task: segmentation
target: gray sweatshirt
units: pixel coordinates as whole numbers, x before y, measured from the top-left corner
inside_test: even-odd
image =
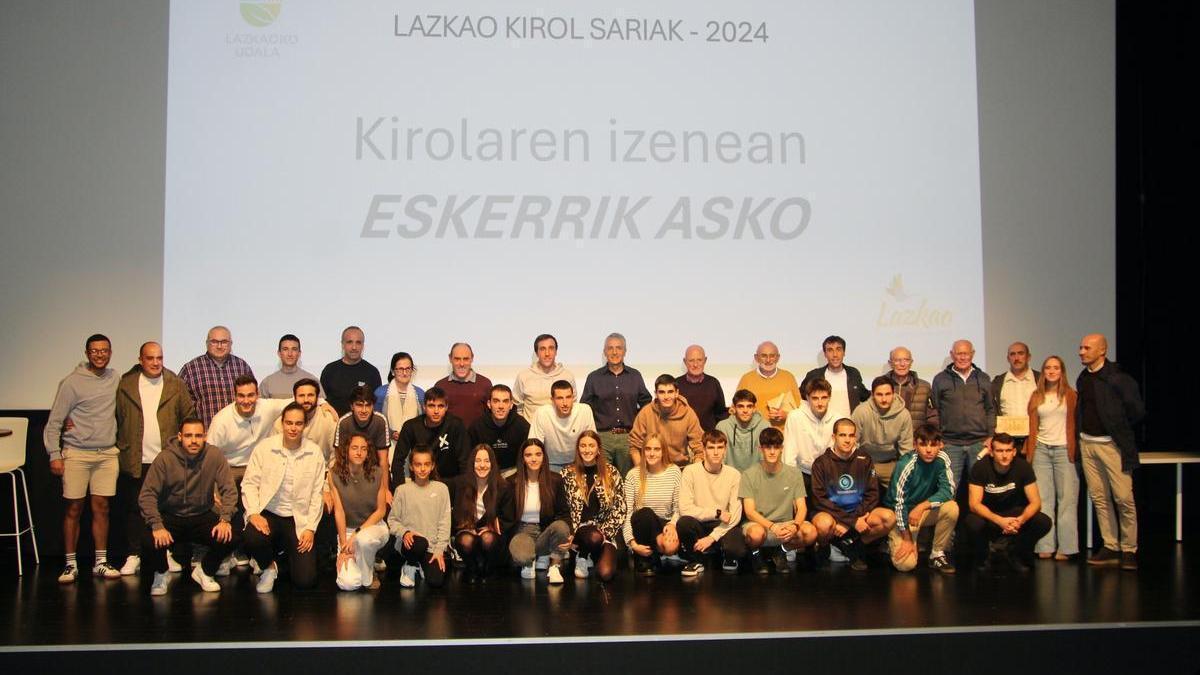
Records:
[[[396,537],[396,549],[400,550],[403,544],[402,539],[404,533],[409,531],[426,538],[429,542],[428,553],[434,555],[443,552],[449,544],[451,524],[451,508],[448,487],[443,483],[431,480],[424,487],[420,486],[413,480],[408,480],[396,488],[387,522],[390,533]]]
[[[729,523],[720,522],[710,535],[715,541],[740,522],[742,514],[742,504],[739,495],[741,473],[730,465],[722,465],[720,474],[713,474],[707,471],[702,461],[688,465],[683,469],[679,492],[679,515],[689,516],[703,523],[718,520],[717,510],[730,513],[732,517]]]
[[[220,449],[207,444],[194,456],[189,455],[178,438],[171,438],[162,452],[154,461],[148,470],[138,497],[138,503],[144,520],[152,530],[162,526],[162,513],[185,518],[198,516],[216,510],[221,521],[229,522],[236,508],[238,496],[231,469]],[[214,486],[220,496],[221,506],[214,509]]]
[[[872,399],[856,407],[851,416],[858,428],[858,438],[860,447],[871,456],[874,463],[895,461],[900,455],[913,451],[913,427],[911,414],[907,409],[902,397],[896,395],[889,410],[881,414]]]
[[[74,371],[61,381],[43,435],[44,444],[51,460],[62,460],[61,447],[67,447],[84,450],[100,450],[115,447],[116,437],[115,401],[119,378],[110,367],[98,376],[89,370],[86,361],[79,364]],[[63,425],[68,417],[72,420],[73,429],[63,432]]]

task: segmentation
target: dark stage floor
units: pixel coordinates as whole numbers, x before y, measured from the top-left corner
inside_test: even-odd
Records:
[[[244,569],[221,581],[221,594],[204,594],[185,575],[176,575],[169,595],[153,599],[135,577],[106,581],[85,578],[71,587],[57,585],[58,561],[43,563],[18,580],[8,569],[0,583],[0,645],[152,645],[156,644],[325,641],[469,641],[582,637],[651,638],[658,636],[711,637],[770,633],[782,636],[814,631],[827,635],[870,632],[975,632],[986,629],[1023,630],[1144,624],[1200,627],[1200,545],[1165,544],[1143,550],[1140,573],[1091,568],[1079,563],[1038,562],[1029,577],[990,577],[966,568],[948,578],[923,568],[906,575],[882,567],[858,574],[839,564],[812,572],[762,578],[748,574],[729,577],[711,569],[695,580],[668,575],[644,580],[625,570],[610,584],[571,578],[561,587],[548,586],[543,575],[534,583],[509,574],[470,587],[453,577],[445,589],[402,590],[393,578],[375,592],[340,593],[327,577],[315,591],[299,593],[282,580],[271,595],[256,595],[251,574]]]

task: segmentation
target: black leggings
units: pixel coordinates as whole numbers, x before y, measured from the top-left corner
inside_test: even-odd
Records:
[[[429,543],[427,539],[414,534],[412,548],[403,546],[403,539],[399,539],[400,547],[400,552],[406,564],[420,567],[426,583],[431,587],[438,588],[444,584],[445,572],[433,561],[429,551]],[[446,560],[443,556],[443,565]]]
[[[970,537],[973,555],[978,563],[986,560],[990,542],[1005,536],[999,526],[974,513],[969,513],[964,519],[964,526]],[[1013,537],[1015,550],[1011,551],[1023,560],[1030,560],[1036,542],[1048,533],[1052,525],[1052,521],[1046,514],[1038,512],[1023,525]],[[997,514],[1005,517],[1017,517],[1024,509],[1008,513]]]
[[[314,587],[317,581],[317,564],[315,548],[310,548],[305,554],[297,551],[298,537],[294,518],[280,516],[268,511],[262,511],[261,515],[267,520],[270,534],[266,536],[251,524],[246,527],[244,533],[245,549],[264,571],[275,561],[277,551],[282,549],[282,553],[288,557],[291,581],[298,588],[306,589]]]
[[[490,530],[487,530],[480,534],[469,530],[464,530],[455,535],[454,545],[460,556],[467,565],[474,565],[482,567],[482,571],[486,573],[491,567],[500,563],[504,549],[501,536]]]
[[[601,581],[610,581],[615,575],[617,568],[617,549],[612,543],[606,543],[604,535],[596,526],[588,524],[580,527],[574,533],[573,542],[578,551],[578,556],[590,558]]]
[[[722,523],[716,520],[701,522],[691,516],[685,516],[680,518],[676,525],[681,549],[686,552],[685,557],[692,562],[700,562],[702,554],[694,550],[695,543],[700,539],[710,535],[716,527]],[[717,543],[725,558],[733,560],[739,560],[747,555],[747,547],[739,525],[734,525],[719,539]],[[709,547],[707,553],[716,553],[717,547]]]
[[[649,546],[653,551],[658,552],[657,538],[663,531],[667,521],[657,516],[651,508],[643,507],[633,512],[630,518],[630,522],[634,537],[634,542],[641,545]]]

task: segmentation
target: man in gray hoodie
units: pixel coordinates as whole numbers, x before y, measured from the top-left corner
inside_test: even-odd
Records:
[[[762,460],[759,448],[759,436],[761,431],[771,426],[769,421],[757,411],[757,396],[749,389],[740,389],[733,395],[733,408],[734,414],[717,423],[716,430],[722,432],[728,440],[728,449],[723,462],[741,471],[745,471]]]
[[[184,544],[184,549],[176,552],[176,559],[191,560],[190,546],[198,544],[208,548],[200,565],[193,568],[192,578],[206,592],[218,592],[221,586],[212,578],[232,547],[234,535],[231,523],[238,497],[231,469],[220,449],[207,444],[203,422],[197,417],[189,417],[181,422],[178,435],[169,441],[147,470],[138,499],[140,510],[147,526],[141,547],[147,563],[155,572],[150,591],[151,595],[165,595],[168,587],[167,548]],[[220,495],[219,506],[214,499],[214,491]]]
[[[66,564],[58,579],[63,584],[73,583],[78,575],[76,552],[84,497],[91,491],[92,531],[96,549],[92,573],[99,578],[119,578],[120,572],[107,563],[107,545],[109,525],[109,498],[115,495],[119,469],[116,442],[115,398],[119,379],[108,366],[111,356],[111,341],[103,335],[94,333],[85,342],[85,360],[60,383],[43,435],[44,445],[49,456],[51,473],[63,478],[63,496],[68,501],[63,524],[63,534]]]
[[[887,488],[897,461],[901,455],[913,451],[913,428],[912,419],[903,399],[895,394],[893,381],[887,375],[876,377],[871,384],[871,402],[856,407],[851,417],[858,427],[861,448],[870,455],[882,490]]]

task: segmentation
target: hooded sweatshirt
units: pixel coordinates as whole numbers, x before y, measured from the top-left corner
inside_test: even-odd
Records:
[[[183,519],[198,516],[214,511],[214,487],[219,491],[221,504],[216,510],[221,522],[229,522],[237,506],[238,494],[229,465],[220,449],[206,443],[196,455],[189,455],[178,438],[171,438],[148,470],[138,497],[138,502],[143,518],[151,529],[162,527],[163,512]]]
[[[814,460],[832,444],[833,426],[837,419],[827,412],[820,419],[814,414],[807,400],[800,407],[790,413],[787,418],[784,433],[784,450],[783,459],[784,463],[797,466],[803,473],[811,474]]]
[[[46,424],[43,436],[44,444],[51,460],[62,460],[61,447],[67,447],[84,450],[101,450],[115,447],[116,437],[115,401],[119,378],[110,367],[98,375],[88,369],[88,364],[85,360],[77,366],[74,371],[61,381]],[[63,425],[68,417],[72,420],[73,428],[63,432]]]
[[[565,380],[571,383],[573,389],[578,390],[575,386],[575,378],[572,372],[559,363],[555,363],[551,371],[547,373],[543,371],[535,360],[530,367],[518,373],[513,386],[513,398],[519,413],[526,421],[531,422],[538,408],[552,403],[550,388],[555,381]]]
[[[856,520],[879,505],[879,490],[873,464],[869,456],[858,447],[848,458],[843,459],[830,447],[814,461],[812,467],[812,487],[817,510],[829,513],[836,521],[847,527],[853,527]]]
[[[911,415],[902,398],[897,396],[893,398],[890,408],[881,414],[873,400],[866,402],[855,409],[851,417],[858,427],[858,437],[861,448],[869,454],[875,463],[896,461],[902,454],[913,451],[913,429]]]
[[[744,425],[733,415],[717,423],[716,430],[725,434],[728,440],[728,449],[723,463],[743,472],[760,461],[759,446],[759,435],[764,429],[769,428],[770,424],[765,417],[755,410],[749,422]]]
[[[666,460],[679,465],[686,465],[701,452],[703,433],[698,417],[683,396],[677,396],[674,405],[669,409],[663,409],[656,399],[639,411],[629,434],[629,445],[631,453],[639,453],[649,435],[656,434],[661,437],[664,447]]]

